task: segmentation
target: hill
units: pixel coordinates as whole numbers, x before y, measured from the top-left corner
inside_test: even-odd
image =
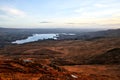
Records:
[[[74,38],[74,39],[64,39],[66,38],[59,40],[46,40],[33,42],[19,45],[17,44],[11,45],[13,44],[7,45],[5,46],[0,48],[0,80],[10,80],[8,79],[15,80],[120,80],[120,75],[119,77],[120,69],[120,38],[118,35],[119,32],[114,33],[117,30],[112,30],[113,33],[112,33],[108,31],[93,32],[88,34],[89,33],[83,34],[86,35],[91,35],[97,33],[106,33],[106,36],[92,37],[85,38],[84,36],[80,38],[81,34],[77,34]],[[7,41],[8,39],[6,38],[11,38],[11,35],[13,36],[15,34],[10,34],[9,37],[4,36]],[[118,36],[112,36],[114,35],[109,36],[107,35],[114,34]],[[20,38],[22,37],[16,36],[15,39],[17,39],[16,37]],[[75,39],[76,36],[79,39]]]
[[[119,75],[120,71],[120,62],[119,58],[120,38],[104,38],[100,39],[96,39],[91,41],[75,40],[65,40],[55,41],[51,40],[41,41],[30,43],[19,45],[15,45],[7,46],[3,48],[0,49],[0,75],[1,80],[5,80],[9,78],[12,79],[22,80],[23,79],[27,80],[31,79],[36,80],[62,80],[67,80],[69,77],[69,80],[95,80],[118,80],[120,79]],[[103,63],[97,63],[101,61],[102,59]],[[90,62],[94,62],[95,63],[90,63]],[[13,73],[15,74],[10,74]],[[7,74],[7,78],[6,76]],[[111,76],[112,74],[112,78]]]
[[[120,64],[120,48],[115,48],[110,50],[109,50],[103,54],[97,56],[92,59],[90,63],[93,64]]]
[[[108,29],[110,30],[105,30],[92,32],[89,32],[82,35],[79,35],[78,38],[85,40],[91,40],[101,38],[107,38],[112,37],[110,38],[116,37],[120,37],[119,33],[120,35],[120,29]]]

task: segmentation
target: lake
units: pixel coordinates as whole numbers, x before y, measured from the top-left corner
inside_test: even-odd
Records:
[[[49,39],[55,39],[56,41],[58,34],[33,34],[33,35],[28,37],[27,39],[17,40],[11,43],[21,44],[25,43],[32,42],[40,40]]]
[[[39,40],[51,39],[58,40],[56,39],[60,36],[59,35],[58,33],[54,34],[56,33],[53,33],[49,34],[33,34],[33,35],[28,37],[27,39],[17,40],[12,42],[14,45],[14,43],[17,44],[22,44],[30,42],[38,41]],[[76,34],[68,33],[60,33],[63,35],[74,35]]]

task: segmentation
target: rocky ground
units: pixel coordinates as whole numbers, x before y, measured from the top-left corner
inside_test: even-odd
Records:
[[[120,74],[119,76],[120,70],[120,39],[118,38],[105,38],[103,39],[97,39],[88,41],[74,40],[50,41],[42,41],[25,44],[19,45],[15,45],[7,46],[3,48],[0,49],[0,80],[120,80]]]

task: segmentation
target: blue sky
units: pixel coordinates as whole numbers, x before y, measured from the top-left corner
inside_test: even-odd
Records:
[[[18,28],[120,28],[120,0],[0,0],[0,25],[1,27]]]

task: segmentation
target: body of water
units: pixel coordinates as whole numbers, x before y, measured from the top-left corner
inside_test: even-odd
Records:
[[[56,40],[58,36],[58,34],[33,34],[33,35],[28,37],[27,39],[17,40],[11,43],[21,44],[25,43],[32,42],[40,40],[49,39],[55,39]]]
[[[53,34],[33,34],[33,35],[28,37],[27,39],[17,40],[12,42],[14,45],[14,43],[17,44],[22,44],[30,42],[38,41],[39,40],[52,39],[57,40],[57,38],[58,38],[60,34],[55,33],[57,34],[51,33]],[[60,33],[63,35],[75,35],[77,34],[67,33]]]

